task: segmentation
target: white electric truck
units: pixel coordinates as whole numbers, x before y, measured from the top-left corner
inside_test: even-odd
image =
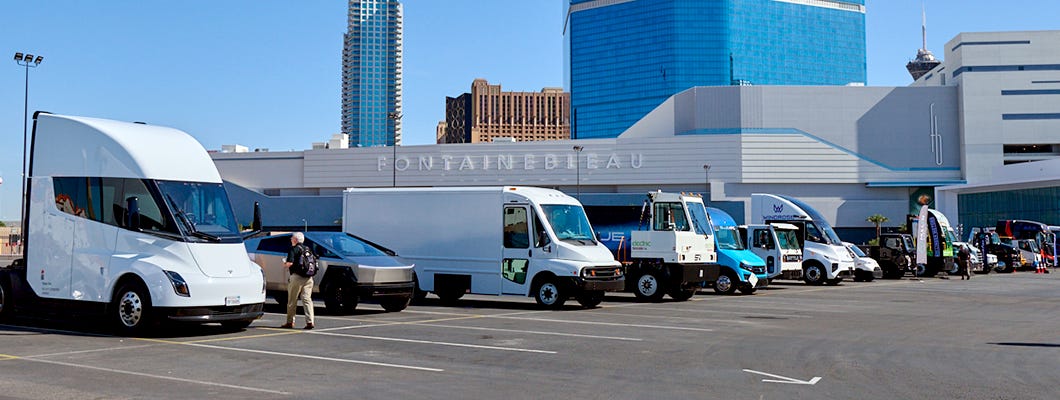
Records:
[[[207,323],[216,321],[228,327],[243,328],[261,316],[265,296],[263,271],[250,260],[221,179],[205,149],[188,134],[172,128],[39,112],[34,115],[27,190],[28,203],[22,221],[26,234],[24,258],[0,270],[0,313],[23,312],[38,315],[103,315],[123,334],[140,334],[161,320]]]
[[[803,278],[802,257],[802,245],[798,238],[798,227],[785,223],[773,223],[764,225],[743,225],[738,228],[748,244],[751,251],[764,260],[769,279],[799,280]]]
[[[752,203],[751,220],[756,224],[788,223],[795,226],[799,233],[799,239],[802,244],[802,258],[803,279],[807,284],[816,285],[827,283],[833,285],[840,283],[845,277],[853,277],[855,266],[854,254],[845,247],[828,222],[819,212],[801,200],[788,196],[756,193],[751,196]]]
[[[576,199],[556,190],[540,188],[504,186],[496,187],[396,188],[351,188],[344,192],[342,225],[344,231],[392,250],[414,265],[416,287],[421,293],[432,292],[445,302],[453,302],[469,292],[475,294],[532,296],[540,305],[550,308],[560,308],[568,298],[574,298],[584,307],[595,307],[602,301],[605,292],[622,290],[625,284],[623,267],[598,240],[581,205]]]

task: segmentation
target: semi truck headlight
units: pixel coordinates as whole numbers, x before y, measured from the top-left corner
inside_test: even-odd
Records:
[[[171,283],[176,294],[183,297],[190,297],[190,291],[188,286],[186,282],[179,273],[172,271],[164,271]]]

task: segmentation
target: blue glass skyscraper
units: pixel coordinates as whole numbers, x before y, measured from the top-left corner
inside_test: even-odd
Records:
[[[402,6],[398,0],[349,0],[348,30],[344,37],[342,96],[342,132],[349,134],[350,146],[389,146],[401,143],[402,50]]]
[[[566,60],[565,83],[571,94],[573,136],[577,138],[615,137],[672,95],[694,86],[717,86],[739,84],[770,85],[833,85],[864,84],[866,80],[865,20],[864,0],[570,0],[564,28]]]

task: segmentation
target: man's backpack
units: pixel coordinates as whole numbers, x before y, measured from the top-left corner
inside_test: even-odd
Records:
[[[300,245],[299,253],[297,265],[298,269],[294,272],[306,277],[312,277],[318,272],[318,261],[316,256],[308,246]]]

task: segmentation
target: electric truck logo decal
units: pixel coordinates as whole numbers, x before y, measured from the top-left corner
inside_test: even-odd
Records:
[[[783,204],[779,204],[781,205],[774,205],[772,206],[774,214],[775,213],[779,213],[783,212],[783,208],[784,208]]]

